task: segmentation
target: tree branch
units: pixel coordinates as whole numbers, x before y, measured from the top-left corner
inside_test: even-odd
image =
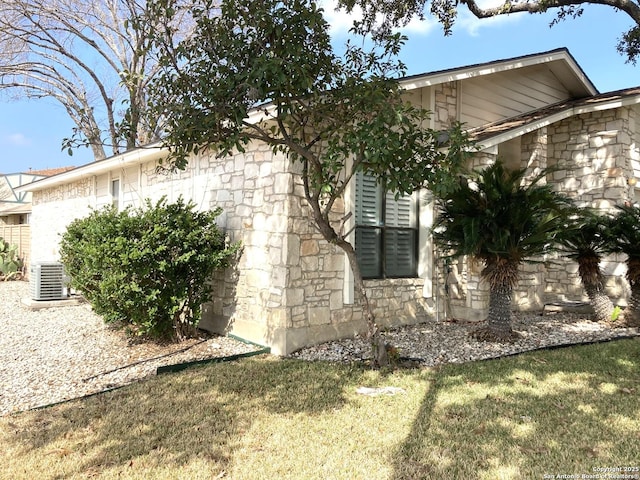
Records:
[[[640,7],[637,3],[627,0],[558,0],[522,2],[513,2],[505,1],[501,6],[490,8],[482,8],[477,4],[475,0],[460,0],[460,3],[465,4],[474,16],[480,19],[493,17],[501,15],[524,12],[529,13],[541,13],[553,8],[559,8],[591,4],[608,6],[623,11],[637,23],[640,25]]]

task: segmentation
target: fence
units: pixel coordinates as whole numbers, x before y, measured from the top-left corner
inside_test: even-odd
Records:
[[[22,258],[25,266],[28,266],[30,261],[30,226],[26,223],[21,225],[0,225],[0,237],[11,245],[17,245],[20,258]],[[28,273],[28,268],[25,268],[26,272]]]

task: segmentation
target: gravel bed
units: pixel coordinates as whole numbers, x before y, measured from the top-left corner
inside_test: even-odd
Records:
[[[29,296],[29,283],[20,281],[0,282],[0,415],[39,407],[125,385],[155,374],[157,367],[240,354],[255,351],[257,347],[223,336],[207,336],[178,344],[160,345],[152,343],[132,344],[122,333],[110,328],[85,304],[37,310],[30,310],[21,301]]]
[[[596,342],[625,337],[635,337],[640,335],[640,329],[614,327],[591,321],[589,315],[564,312],[554,312],[543,314],[537,313],[514,313],[513,329],[520,333],[520,338],[512,343],[494,343],[474,340],[470,334],[479,327],[477,323],[454,321],[433,321],[394,329],[383,332],[384,342],[397,348],[399,356],[416,366],[434,366],[447,363],[460,363],[501,357],[548,347]],[[365,338],[357,338],[330,342],[302,349],[292,354],[291,357],[308,360],[321,360],[338,362],[371,361],[370,348]]]
[[[28,282],[0,282],[0,415],[39,407],[125,385],[155,375],[157,367],[253,352],[257,347],[223,336],[209,336],[177,344],[131,343],[122,333],[108,327],[86,304],[30,311],[21,301],[29,296]],[[513,328],[522,335],[515,343],[505,344],[475,341],[469,334],[479,325],[466,322],[432,321],[383,332],[386,342],[397,348],[401,358],[410,359],[415,366],[433,366],[446,363],[458,363],[504,356],[552,346],[593,342],[640,335],[639,328],[615,328],[590,321],[589,315],[561,312],[544,314],[516,314]],[[370,360],[370,350],[365,338],[358,337],[309,346],[294,353],[289,357],[311,361],[366,362]]]

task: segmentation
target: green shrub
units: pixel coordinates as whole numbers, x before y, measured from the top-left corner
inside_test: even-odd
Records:
[[[154,205],[147,200],[144,207],[119,212],[112,206],[93,211],[88,217],[76,220],[69,225],[61,240],[61,260],[71,280],[71,286],[81,291],[97,313],[107,321],[124,325],[130,334],[162,339],[181,339],[193,332],[200,319],[202,303],[210,300],[210,287],[207,283],[214,271],[227,267],[239,248],[239,244],[228,245],[214,220],[221,214],[221,209],[205,212],[196,212],[192,203],[185,204],[181,197],[176,203],[168,204],[164,198]]]
[[[23,266],[23,262],[21,258],[19,258],[17,245],[11,245],[0,237],[0,277],[5,280],[9,280],[17,277],[21,273]]]

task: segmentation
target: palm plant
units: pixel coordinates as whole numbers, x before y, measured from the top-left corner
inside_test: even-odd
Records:
[[[623,205],[617,207],[618,211],[611,221],[611,247],[612,251],[626,254],[627,258],[626,263],[627,269],[626,276],[631,288],[631,295],[627,309],[624,312],[624,319],[627,324],[631,326],[640,326],[640,206]]]
[[[526,169],[508,171],[500,161],[475,174],[472,181],[462,179],[458,189],[439,200],[440,211],[434,229],[434,237],[437,244],[449,250],[451,256],[470,256],[485,263],[480,277],[489,284],[489,309],[486,326],[474,334],[480,339],[494,341],[510,341],[518,336],[511,328],[511,308],[512,292],[518,281],[520,265],[548,252],[553,248],[556,235],[563,229],[571,204],[570,200],[556,192],[548,185],[539,183],[545,178],[546,170],[526,183]]]
[[[602,322],[611,321],[614,310],[614,305],[606,293],[603,273],[600,268],[601,257],[609,251],[609,218],[599,215],[588,209],[577,209],[576,214],[572,217],[565,230],[557,238],[563,252],[571,259],[578,263],[578,273],[585,291],[595,312],[595,320]]]

